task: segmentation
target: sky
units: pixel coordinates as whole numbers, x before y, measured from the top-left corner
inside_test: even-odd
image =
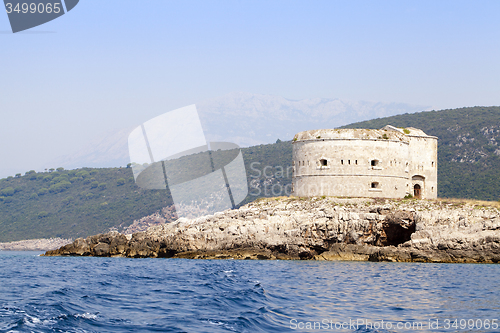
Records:
[[[82,0],[71,12],[57,19],[24,32],[12,34],[6,12],[0,15],[0,151],[2,155],[0,178],[26,172],[59,155],[80,149],[86,142],[112,129],[132,128],[164,112],[234,92],[244,92],[282,96],[289,99],[332,98],[431,105],[436,109],[500,105],[500,1],[412,1],[254,0],[200,1]]]

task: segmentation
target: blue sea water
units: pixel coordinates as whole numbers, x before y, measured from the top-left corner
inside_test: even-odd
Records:
[[[500,332],[500,265],[392,263],[348,262],[205,260],[50,257],[41,257],[35,252],[0,252],[0,332],[419,332]]]

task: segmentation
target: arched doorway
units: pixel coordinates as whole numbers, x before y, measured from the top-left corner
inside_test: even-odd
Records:
[[[418,199],[421,199],[421,186],[419,184],[415,184],[414,187],[414,197]]]
[[[425,177],[421,175],[415,175],[412,177],[412,181],[413,193],[411,192],[409,193],[414,195],[412,196],[417,199],[421,199],[425,198]]]

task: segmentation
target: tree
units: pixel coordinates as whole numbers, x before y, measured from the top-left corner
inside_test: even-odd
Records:
[[[38,195],[46,195],[44,194],[48,193],[49,190],[46,188],[40,188],[38,191]]]
[[[117,186],[119,186],[124,185],[126,181],[125,180],[124,178],[119,178],[117,181]]]
[[[64,171],[64,168],[63,167],[59,167],[56,169],[59,173],[60,172]]]
[[[8,197],[9,196],[13,196],[15,192],[15,189],[11,187],[8,187],[0,191],[0,195]]]
[[[102,183],[98,185],[99,190],[105,190],[107,186],[107,185],[106,183]]]
[[[20,178],[21,177],[21,173],[17,173],[15,176],[16,178]]]
[[[55,169],[54,168],[50,168],[49,171],[49,172],[53,172]]]
[[[46,211],[42,211],[38,213],[38,218],[41,218],[39,219],[47,217],[49,215]]]

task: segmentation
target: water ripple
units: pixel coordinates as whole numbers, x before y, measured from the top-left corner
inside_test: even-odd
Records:
[[[346,262],[200,260],[101,258],[48,258],[18,253],[13,256],[2,252],[0,259],[0,332],[257,332],[274,332],[319,331],[306,328],[313,324],[332,325],[360,320],[374,324],[391,322],[410,323],[459,318],[470,319],[497,319],[500,312],[500,282],[498,265],[425,264]],[[358,325],[344,329],[334,329],[340,332],[402,332],[384,327]],[[432,332],[451,332],[440,327]]]

